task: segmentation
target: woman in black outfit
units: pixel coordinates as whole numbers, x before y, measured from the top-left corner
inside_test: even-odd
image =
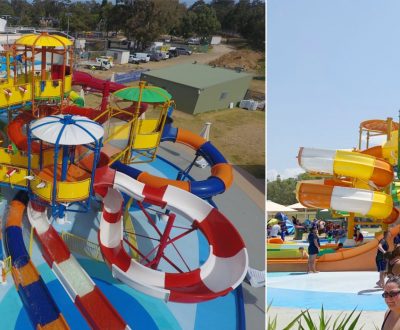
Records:
[[[320,250],[320,243],[317,232],[317,227],[313,226],[308,236],[308,240],[309,244],[308,249],[309,258],[308,261],[308,273],[319,273],[316,269],[316,259],[318,254]]]
[[[379,241],[378,246],[376,258],[376,261],[377,269],[379,273],[379,279],[376,283],[379,287],[383,288],[386,274],[387,261],[385,258],[385,253],[389,251],[389,246],[388,241],[390,233],[388,231],[384,231],[383,236],[383,238]]]

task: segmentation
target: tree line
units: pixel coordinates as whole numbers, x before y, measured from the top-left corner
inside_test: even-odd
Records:
[[[213,0],[208,4],[201,0],[197,1],[189,7],[177,0],[124,0],[116,4],[104,0],[100,3],[93,0],[89,1],[54,0],[34,0],[30,2],[23,0],[0,0],[0,15],[6,18],[9,26],[13,26],[55,27],[71,33],[85,31],[117,32],[121,30],[127,38],[143,43],[151,42],[160,36],[166,34],[185,38],[195,36],[205,39],[216,33],[226,32],[238,34],[247,39],[252,47],[263,50],[265,46],[265,3],[260,0],[239,0],[236,4],[235,0]]]
[[[276,179],[277,180],[271,181],[267,180],[267,199],[280,204],[285,205],[290,205],[294,204],[298,202],[296,198],[296,186],[298,181],[314,179],[314,180],[318,179],[322,179],[322,177],[316,176],[312,176],[307,173],[303,173],[294,178],[282,179],[279,174]]]

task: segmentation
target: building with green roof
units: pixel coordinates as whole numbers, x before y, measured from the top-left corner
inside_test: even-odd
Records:
[[[192,64],[182,64],[161,69],[148,71],[142,73],[141,78],[149,83],[167,90],[172,96],[178,110],[192,114],[201,113],[214,110],[229,108],[232,103],[235,107],[238,102],[244,98],[250,84],[252,77],[251,75],[243,72],[204,65],[194,63]]]

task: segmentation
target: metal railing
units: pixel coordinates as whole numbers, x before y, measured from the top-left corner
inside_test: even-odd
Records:
[[[99,245],[86,239],[76,235],[66,232],[62,232],[61,236],[64,241],[70,250],[71,251],[90,258],[95,260],[103,262],[104,260],[101,253]]]

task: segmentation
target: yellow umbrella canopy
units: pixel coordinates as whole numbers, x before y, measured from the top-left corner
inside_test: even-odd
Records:
[[[40,34],[29,34],[22,37],[16,40],[15,44],[18,45],[30,46],[47,47],[64,47],[73,45],[72,41],[64,37],[56,35],[50,35],[47,33],[42,33]]]

